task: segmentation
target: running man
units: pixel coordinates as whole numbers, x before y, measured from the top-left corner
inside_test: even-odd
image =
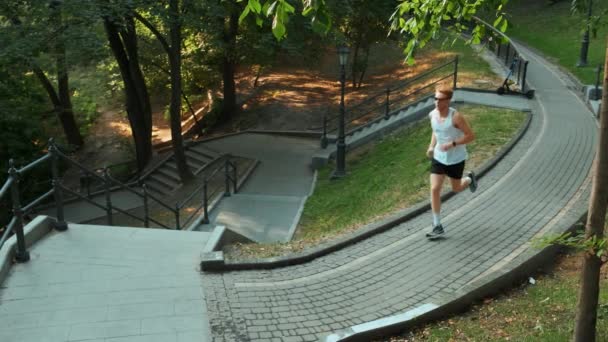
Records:
[[[444,234],[444,228],[441,223],[441,191],[446,175],[450,179],[453,192],[459,192],[468,187],[472,193],[478,188],[474,172],[468,172],[467,177],[462,178],[466,160],[468,156],[465,145],[473,141],[475,137],[473,132],[462,114],[449,106],[454,91],[450,87],[444,86],[438,86],[435,93],[435,109],[429,113],[432,130],[431,141],[427,151],[427,156],[432,159],[430,180],[431,186],[431,204],[433,220],[433,230],[425,235],[430,238],[436,238]]]

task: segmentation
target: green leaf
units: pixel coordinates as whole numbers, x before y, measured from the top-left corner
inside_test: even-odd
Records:
[[[259,17],[256,17],[256,24],[260,27],[262,27],[263,23],[263,19]]]
[[[282,3],[284,10],[288,13],[293,13],[295,12],[295,8],[290,4],[286,1],[283,1]]]
[[[260,0],[249,0],[248,4],[248,8],[250,8],[253,12],[257,14],[261,13],[261,5],[259,1]]]
[[[281,40],[284,36],[286,31],[286,29],[283,23],[279,20],[278,16],[275,15],[272,26],[272,30],[273,34],[277,40]]]
[[[246,6],[244,10],[239,17],[239,24],[246,18],[250,11],[250,7],[248,6]]]
[[[498,26],[503,19],[503,16],[499,16],[494,22],[493,25],[494,27],[498,27]]]
[[[266,16],[271,16],[274,12],[278,2],[278,0],[275,0],[268,8],[266,12]]]
[[[507,30],[508,26],[508,22],[505,18],[505,21],[504,19],[500,28],[501,33],[502,32],[505,32]]]

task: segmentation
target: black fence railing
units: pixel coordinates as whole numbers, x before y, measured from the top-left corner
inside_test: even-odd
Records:
[[[97,170],[91,170],[64,154],[51,139],[49,143],[48,152],[38,159],[19,169],[15,165],[12,159],[9,163],[8,177],[0,189],[0,201],[10,199],[13,215],[9,217],[5,226],[0,226],[0,250],[9,237],[15,235],[17,240],[15,259],[19,262],[29,261],[29,254],[26,249],[24,234],[25,217],[34,213],[39,206],[50,199],[54,199],[55,220],[54,229],[62,231],[68,228],[65,218],[64,208],[66,195],[70,195],[104,211],[108,225],[114,225],[114,215],[119,214],[142,223],[144,227],[149,227],[151,223],[166,229],[181,229],[192,223],[197,216],[203,215],[202,222],[209,223],[209,209],[211,200],[217,198],[219,193],[224,197],[237,192],[237,163],[228,155],[216,160],[219,164],[215,169],[208,172],[202,185],[193,190],[184,200],[172,206],[150,193],[145,184],[135,187],[131,184],[126,184],[113,177],[109,168],[104,168],[101,173]],[[50,163],[51,175],[51,188],[26,204],[22,203],[21,198],[20,180],[32,170],[43,166]],[[63,184],[60,175],[60,162],[78,170],[81,174],[103,186],[100,191],[77,191]],[[125,191],[142,201],[137,211],[122,208],[113,203],[112,193],[117,190]],[[151,206],[172,216],[174,224],[167,223],[167,221],[155,218],[150,212]],[[95,200],[94,196],[103,194],[103,201]],[[216,186],[211,187],[213,182]]]
[[[387,88],[385,91],[372,96],[353,106],[345,107],[345,136],[350,135],[372,123],[389,117],[398,113],[409,105],[426,97],[433,93],[437,85],[443,83],[449,83],[456,89],[458,74],[458,56],[452,60],[431,69],[393,87]],[[321,145],[325,148],[329,136],[337,131],[340,118],[338,114],[324,116],[323,121],[323,132]]]
[[[524,95],[529,98],[534,97],[534,91],[528,83],[527,76],[529,61],[520,53],[518,49],[506,35],[492,26],[480,18],[474,17],[474,21],[485,26],[490,33],[484,37],[482,43],[485,44],[489,51],[495,54],[498,61],[508,68],[508,73],[502,85],[497,89],[497,93],[502,94],[512,93]],[[515,90],[514,84],[520,89]]]

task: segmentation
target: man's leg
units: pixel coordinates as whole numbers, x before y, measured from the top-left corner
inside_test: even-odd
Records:
[[[436,226],[440,224],[441,200],[441,191],[445,176],[444,174],[439,174],[431,173],[430,179],[431,185],[431,205],[433,217],[433,226]]]
[[[449,178],[451,183],[452,189],[455,192],[459,192],[469,187],[470,182],[471,184],[471,180],[468,176],[463,178]]]
[[[467,188],[472,192],[475,192],[477,188],[477,183],[475,175],[473,172],[469,172],[467,176],[463,178],[450,178],[450,181],[452,186],[452,190],[455,192],[459,192]]]

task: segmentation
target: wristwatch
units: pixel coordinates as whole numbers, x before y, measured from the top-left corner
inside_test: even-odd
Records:
[[[455,147],[457,145],[455,140],[453,141],[452,142],[452,146]]]

